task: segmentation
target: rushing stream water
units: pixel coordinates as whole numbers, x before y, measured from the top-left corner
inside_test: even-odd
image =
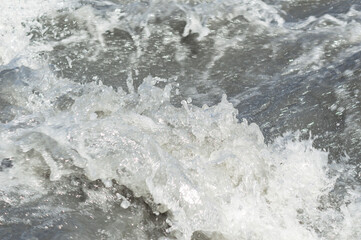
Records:
[[[332,239],[361,240],[361,2],[357,0],[213,0],[206,1],[49,0],[20,0],[0,2],[0,240],[97,239],[154,239],[231,240]]]

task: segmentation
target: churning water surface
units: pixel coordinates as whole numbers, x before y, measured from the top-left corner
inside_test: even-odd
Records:
[[[359,0],[223,0],[196,1],[57,0],[0,1],[0,239],[158,239],[226,240],[281,239],[361,239],[361,4]]]

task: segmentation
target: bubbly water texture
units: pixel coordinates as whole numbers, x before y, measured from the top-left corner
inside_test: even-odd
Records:
[[[332,9],[323,1],[147,1],[30,1],[1,2],[0,22],[0,239],[285,239],[361,239],[361,196],[359,164],[360,151],[359,60],[361,37],[361,13],[356,1],[331,1]],[[317,148],[313,139],[304,137],[309,129],[318,135]],[[243,117],[257,122],[248,123]],[[316,111],[319,117],[311,117]]]

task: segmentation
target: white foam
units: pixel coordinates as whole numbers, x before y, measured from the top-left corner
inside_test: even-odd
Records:
[[[76,167],[92,180],[101,179],[107,187],[113,179],[132,190],[136,196],[145,198],[152,206],[155,213],[169,211],[169,232],[179,239],[190,239],[194,231],[202,231],[210,235],[214,232],[230,239],[358,239],[361,227],[359,221],[360,191],[350,191],[345,195],[349,202],[342,204],[339,211],[336,207],[324,207],[320,200],[332,190],[336,180],[329,172],[328,153],[312,147],[312,140],[300,141],[293,133],[279,138],[274,143],[266,146],[261,132],[256,124],[240,123],[236,117],[237,111],[224,95],[219,105],[198,107],[184,100],[180,109],[170,103],[171,84],[162,89],[154,86],[158,82],[167,80],[147,77],[137,90],[132,87],[133,81],[130,75],[127,81],[130,94],[93,82],[83,86],[55,76],[46,69],[42,69],[19,87],[15,82],[1,89],[2,94],[22,108],[14,120],[1,126],[0,159],[10,156],[14,158],[14,167],[6,170],[0,174],[2,184],[0,190],[4,194],[1,200],[14,204],[16,195],[10,195],[16,190],[21,189],[30,201],[44,193],[44,180],[41,176],[49,172],[50,181],[57,181],[74,173]],[[30,64],[33,54],[28,52],[29,37],[26,33],[28,26],[20,23],[35,18],[46,10],[53,11],[70,5],[73,1],[59,3],[52,1],[46,4],[35,1],[25,1],[18,5],[3,3],[5,15],[1,16],[2,26],[1,64],[7,64],[18,56],[29,54]],[[246,19],[266,27],[274,26],[283,30],[284,22],[275,9],[259,1],[245,1],[226,16],[244,15]],[[93,8],[83,7],[73,13],[94,33],[93,37],[103,45],[102,34],[115,26],[122,13],[116,10],[105,19],[96,16]],[[201,11],[200,7],[188,12],[189,16],[183,35],[197,32],[202,39],[210,34],[207,24],[207,10]],[[69,109],[61,110],[56,107],[56,102],[64,94],[75,101]],[[109,199],[94,191],[89,198],[106,204]],[[141,17],[133,16],[145,26],[150,13],[146,12]],[[120,206],[126,208],[130,205],[125,198]],[[234,0],[224,5],[233,6]],[[29,156],[31,150],[37,154]],[[321,59],[318,54],[314,61]],[[255,13],[249,10],[254,7]],[[359,36],[355,34],[355,42]]]
[[[78,1],[70,0],[58,1],[54,0],[48,1],[34,0],[30,1],[20,0],[15,3],[7,1],[1,2],[0,19],[0,65],[6,65],[15,58],[26,55],[26,52],[29,45],[30,39],[32,36],[28,33],[32,24],[36,24],[36,18],[46,14],[53,14],[58,10],[65,8],[70,8],[76,5]]]
[[[49,76],[48,84],[36,85],[39,92],[47,94],[42,98],[31,98],[32,104],[27,105],[30,112],[40,111],[43,121],[37,126],[30,129],[18,130],[16,139],[11,132],[7,132],[3,138],[11,142],[16,151],[25,152],[32,149],[40,153],[51,172],[51,181],[72,173],[71,169],[65,169],[60,159],[70,158],[74,165],[82,169],[91,180],[102,179],[105,183],[113,179],[131,189],[138,196],[142,196],[149,201],[159,205],[152,210],[162,212],[169,211],[170,232],[180,239],[189,239],[194,231],[216,232],[228,239],[290,239],[317,239],[335,236],[339,239],[356,239],[358,227],[354,226],[357,216],[350,212],[350,208],[358,208],[359,204],[354,200],[352,205],[343,205],[342,212],[332,208],[321,210],[320,198],[327,195],[333,187],[335,179],[328,176],[327,153],[312,147],[312,141],[300,141],[291,134],[277,139],[275,143],[269,146],[264,144],[262,134],[256,124],[239,123],[236,117],[237,112],[224,96],[221,102],[216,106],[199,108],[185,101],[182,108],[176,108],[170,104],[170,85],[162,89],[153,86],[156,82],[165,80],[148,77],[136,92],[128,94],[120,90],[116,92],[110,87],[93,83],[83,86],[83,95],[74,98],[75,102],[68,111],[55,111],[52,104],[39,105],[46,99],[49,103],[61,94],[53,84],[67,85],[75,89],[81,86]],[[49,145],[54,149],[61,148],[64,156],[56,158],[52,152],[42,144],[43,139],[52,139],[56,145]],[[29,133],[39,133],[46,138],[31,138],[26,140]],[[35,87],[33,83],[29,82],[31,88]],[[128,207],[125,201],[122,207]]]

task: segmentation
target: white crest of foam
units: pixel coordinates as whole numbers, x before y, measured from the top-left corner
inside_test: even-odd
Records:
[[[23,103],[27,110],[37,116],[39,123],[33,127],[5,133],[8,144],[1,147],[7,151],[27,153],[32,148],[41,155],[53,181],[73,173],[73,169],[65,167],[63,160],[68,159],[92,180],[101,179],[106,183],[113,179],[134,191],[135,195],[144,197],[153,207],[154,212],[169,212],[170,232],[179,239],[189,239],[195,231],[203,231],[210,235],[214,232],[228,239],[288,239],[292,235],[294,239],[316,239],[333,236],[343,239],[349,239],[358,233],[352,225],[356,221],[352,209],[360,207],[355,200],[352,205],[344,206],[340,212],[335,209],[320,210],[320,197],[327,195],[336,180],[328,176],[327,165],[327,152],[318,150],[312,147],[312,141],[299,141],[291,135],[281,137],[273,144],[268,146],[264,143],[263,136],[257,125],[244,122],[239,123],[236,117],[237,112],[224,96],[219,104],[211,107],[206,106],[199,108],[185,101],[181,102],[184,106],[178,109],[170,104],[170,84],[163,89],[153,86],[163,79],[148,77],[134,93],[127,94],[120,89],[116,91],[110,87],[93,83],[84,86],[48,76],[46,84],[41,84],[35,79],[29,82],[29,89],[35,88],[41,93],[30,99],[31,104]],[[79,88],[82,95],[68,93],[75,101],[69,110],[61,111],[54,108],[53,102],[64,92],[60,89],[71,89],[77,93]],[[27,161],[20,158],[12,171],[24,171],[19,163]],[[316,229],[322,229],[321,236]],[[59,152],[64,155],[56,157]],[[20,117],[14,123],[19,123]]]

